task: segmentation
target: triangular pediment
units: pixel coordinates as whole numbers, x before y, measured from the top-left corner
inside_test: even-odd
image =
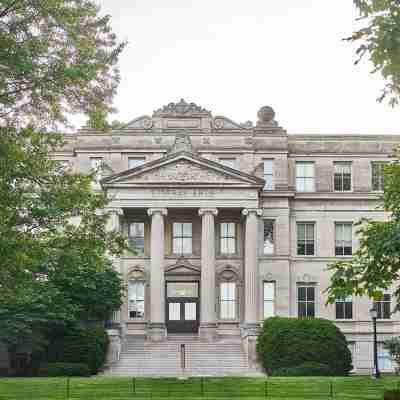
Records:
[[[198,156],[192,153],[185,151],[181,151],[143,165],[105,178],[102,182],[103,187],[120,186],[126,186],[147,184],[152,185],[175,184],[196,185],[201,184],[209,186],[217,185],[253,187],[262,187],[264,183],[263,179],[249,175]]]
[[[184,259],[180,259],[174,264],[166,267],[164,271],[166,275],[199,275],[201,271],[200,268],[192,264],[188,261]]]

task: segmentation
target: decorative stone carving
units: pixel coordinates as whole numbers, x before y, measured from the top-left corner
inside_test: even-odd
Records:
[[[219,266],[217,269],[217,276],[218,282],[235,282],[240,283],[241,281],[241,277],[239,272],[237,268],[231,265],[222,265],[224,266]]]
[[[141,266],[136,265],[136,266],[129,268],[128,273],[127,275],[128,279],[141,280],[145,280],[146,278],[146,276],[145,269]]]
[[[166,105],[155,111],[154,110],[153,116],[160,117],[165,117],[186,116],[193,115],[197,116],[201,115],[206,116],[211,116],[211,112],[199,106],[194,103],[187,103],[183,98],[177,103],[172,102]]]
[[[218,171],[208,169],[182,158],[179,161],[162,166],[160,168],[143,173],[135,177],[135,182],[143,181],[148,182],[148,181],[161,182],[188,182],[192,181],[197,182],[207,182],[214,183],[218,182],[227,183],[243,183],[243,181],[236,179]]]
[[[151,129],[153,125],[152,117],[145,115],[137,118],[128,123],[124,128],[139,129]]]
[[[146,117],[145,119],[144,117],[142,124],[143,124],[143,128],[146,129],[151,129],[153,125],[153,122],[151,118],[150,117]]]
[[[246,121],[242,123],[240,123],[240,126],[246,129],[251,129],[253,126],[253,122],[249,120],[247,121]]]
[[[275,112],[272,107],[268,106],[265,106],[261,107],[257,114],[258,119],[257,126],[277,126],[277,123],[274,118],[275,118]]]
[[[210,143],[210,139],[209,137],[205,137],[202,139],[202,143],[205,145],[209,145]]]
[[[297,276],[297,282],[306,283],[316,283],[318,281],[317,277],[306,273],[301,276]]]
[[[244,140],[245,144],[250,145],[254,144],[253,143],[253,138],[251,137],[248,137],[244,138]]]
[[[173,153],[183,151],[185,151],[193,153],[193,148],[191,143],[190,136],[186,134],[180,134],[176,135],[174,144],[171,148],[169,152],[169,153]]]
[[[156,144],[161,144],[162,140],[162,137],[156,137],[155,136],[154,141]]]
[[[182,257],[177,260],[177,262],[165,268],[165,274],[168,275],[177,275],[175,274],[184,275],[198,275],[201,273],[201,269],[198,267],[190,263],[189,261]]]
[[[216,116],[213,121],[214,128],[218,130],[221,129],[238,129],[242,130],[243,128],[241,125],[223,116]]]

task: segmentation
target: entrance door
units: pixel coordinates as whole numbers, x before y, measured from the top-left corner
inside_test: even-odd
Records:
[[[174,282],[168,281],[166,284],[166,319],[167,329],[169,333],[197,333],[199,325],[199,282],[195,281],[187,282]]]

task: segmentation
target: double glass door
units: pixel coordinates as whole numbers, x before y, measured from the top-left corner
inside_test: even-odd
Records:
[[[169,333],[187,333],[198,332],[199,322],[199,293],[198,282],[181,282],[183,281],[173,282],[168,281],[166,284],[166,315],[167,329]]]

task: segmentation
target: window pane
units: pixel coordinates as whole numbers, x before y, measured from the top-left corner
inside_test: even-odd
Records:
[[[304,164],[304,176],[309,178],[313,178],[314,176],[314,163],[310,162]]]
[[[173,235],[174,237],[181,236],[182,236],[182,223],[173,223]]]
[[[220,284],[221,299],[224,300],[235,300],[235,292],[236,284],[233,282],[224,282]]]
[[[182,241],[182,254],[191,254],[192,252],[192,238],[183,238]]]
[[[189,321],[192,320],[196,320],[196,309],[197,304],[195,303],[185,303],[185,320]]]
[[[306,287],[298,287],[298,300],[301,301],[305,301],[306,299]]]
[[[310,301],[314,301],[315,299],[315,288],[312,286],[310,286],[306,288],[307,290],[307,300]]]
[[[306,224],[306,238],[309,240],[313,240],[314,238],[314,224]]]
[[[382,318],[386,319],[390,319],[391,310],[391,306],[390,302],[384,302],[383,305],[383,314]]]
[[[272,175],[273,173],[273,160],[264,160],[264,175]]]
[[[315,303],[313,302],[308,302],[307,305],[307,316],[310,317],[315,317]]]
[[[298,240],[305,240],[305,224],[303,224],[299,223],[298,225],[297,223],[297,228]]]
[[[180,319],[180,303],[169,303],[169,320],[172,321],[179,321]]]
[[[306,192],[310,192],[314,191],[314,179],[312,178],[307,178],[305,179],[304,190]]]
[[[192,235],[192,223],[183,223],[183,236],[191,237]]]
[[[230,237],[235,237],[235,223],[227,223],[227,235]]]
[[[343,302],[338,302],[337,300],[336,305],[336,319],[344,319],[344,309]]]
[[[302,192],[306,191],[306,186],[304,178],[297,178],[296,181],[296,189],[298,192]]]
[[[300,255],[306,255],[306,249],[305,242],[299,242],[297,248],[297,254]]]
[[[307,242],[305,245],[305,255],[314,255],[314,243]]]
[[[235,314],[235,302],[231,301],[221,301],[221,319],[223,319],[230,320],[235,319],[236,315]]]
[[[275,316],[274,315],[274,303],[270,301],[265,301],[264,304],[264,319]]]
[[[298,162],[296,164],[296,177],[304,177],[305,175],[305,167],[304,163]]]
[[[134,222],[129,225],[129,236],[134,237],[144,237],[144,223],[138,222]]]
[[[304,302],[299,302],[298,305],[298,317],[304,317],[308,316],[306,314],[306,303]]]
[[[271,175],[264,175],[265,184],[264,189],[267,190],[273,190],[273,176]]]
[[[234,254],[236,251],[236,243],[234,238],[227,238],[227,254]]]
[[[145,160],[144,158],[128,158],[128,168],[130,169],[135,168],[139,166],[144,164]]]
[[[345,317],[346,319],[350,319],[354,318],[352,316],[352,302],[348,302],[344,303],[345,305]]]
[[[272,220],[264,220],[264,254],[273,254],[274,252],[274,221]]]
[[[173,241],[173,253],[176,254],[182,254],[182,238],[174,238]]]
[[[167,282],[167,296],[170,297],[198,297],[198,286],[196,282]]]
[[[274,301],[275,297],[275,283],[273,282],[264,282],[264,300],[267,300]]]

